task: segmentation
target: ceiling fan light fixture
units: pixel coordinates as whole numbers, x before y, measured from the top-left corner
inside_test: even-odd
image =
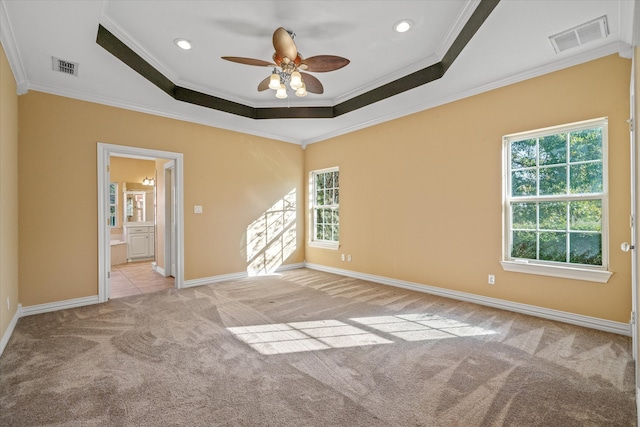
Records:
[[[413,21],[408,19],[404,19],[395,23],[393,27],[396,32],[403,33],[409,31],[413,26]]]
[[[286,88],[284,84],[281,84],[279,88],[277,89],[276,96],[277,98],[282,99],[287,98],[287,92]]]
[[[295,71],[291,73],[291,77],[290,82],[289,84],[291,88],[295,90],[299,89],[302,85],[303,83],[301,74],[297,71]]]
[[[281,85],[280,76],[275,70],[271,75],[270,77],[269,88],[274,90],[278,90],[279,89]]]
[[[307,95],[306,86],[303,82],[302,85],[298,88],[296,90],[295,95],[299,97],[303,97]]]
[[[174,42],[177,46],[184,50],[188,50],[192,49],[193,45],[192,42],[186,39],[178,38],[179,39],[175,39]]]

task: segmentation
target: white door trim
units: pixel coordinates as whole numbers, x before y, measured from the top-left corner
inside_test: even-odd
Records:
[[[174,276],[173,256],[176,252],[176,247],[173,236],[173,224],[175,220],[174,216],[177,209],[175,194],[175,181],[174,177],[175,171],[175,161],[165,162],[164,169],[165,197],[164,198],[164,246],[164,272],[165,276]],[[166,179],[170,176],[170,180]]]
[[[175,286],[179,289],[184,287],[184,214],[183,192],[184,188],[183,181],[183,153],[178,153],[158,150],[109,144],[97,142],[98,190],[98,297],[99,302],[106,302],[109,298],[110,293],[109,284],[110,262],[110,230],[108,223],[109,172],[108,168],[110,156],[157,158],[169,159],[175,162],[174,174],[175,186],[176,218],[176,257]]]

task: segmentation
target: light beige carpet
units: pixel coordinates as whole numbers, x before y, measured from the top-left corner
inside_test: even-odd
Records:
[[[0,361],[0,426],[514,426],[636,426],[636,415],[630,338],[305,269],[300,269],[269,277],[244,279],[177,291],[171,290],[117,299],[104,304],[21,318]]]

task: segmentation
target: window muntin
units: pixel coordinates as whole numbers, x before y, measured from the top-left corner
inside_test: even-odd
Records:
[[[325,247],[337,248],[339,240],[339,172],[338,168],[332,168],[311,172],[311,183],[312,193],[311,197],[312,211],[312,220],[313,226],[311,232],[311,243],[315,243]]]
[[[109,223],[110,227],[117,227],[117,219],[118,197],[118,185],[115,181],[109,184]]]
[[[573,267],[607,269],[606,223],[607,199],[606,164],[607,123],[606,118],[530,132],[505,137],[506,168],[505,215],[505,260]]]

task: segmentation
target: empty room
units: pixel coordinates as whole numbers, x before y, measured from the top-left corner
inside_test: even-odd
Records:
[[[15,426],[216,426],[638,426],[638,274],[639,140],[636,128],[640,50],[640,4],[637,0],[221,1],[0,1],[0,425]]]

